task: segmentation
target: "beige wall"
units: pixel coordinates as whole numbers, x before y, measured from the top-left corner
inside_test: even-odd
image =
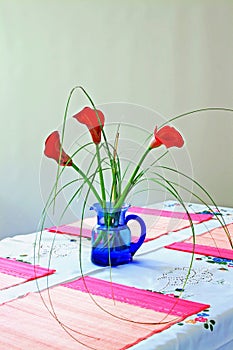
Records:
[[[134,0],[0,0],[0,102],[1,132],[0,237],[21,233],[36,231],[43,204],[40,192],[39,174],[44,138],[60,124],[68,92],[75,84],[81,84],[88,90],[97,104],[120,101],[135,103],[155,110],[168,117],[198,108],[212,106],[233,108],[233,1],[229,0],[164,1]],[[176,123],[185,135],[187,147],[192,160],[194,175],[208,190],[220,205],[233,206],[233,151],[233,113],[209,112],[199,114]],[[72,106],[72,110],[77,110],[84,105],[84,98],[80,96]],[[128,120],[134,124],[138,121]]]

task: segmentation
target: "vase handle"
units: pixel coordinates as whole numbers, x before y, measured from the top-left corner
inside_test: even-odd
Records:
[[[140,225],[141,229],[141,233],[139,238],[137,242],[131,242],[130,248],[130,252],[132,256],[133,256],[143,243],[145,239],[146,235],[146,227],[145,223],[142,218],[134,214],[130,214],[125,217],[126,224],[131,220],[136,220]]]

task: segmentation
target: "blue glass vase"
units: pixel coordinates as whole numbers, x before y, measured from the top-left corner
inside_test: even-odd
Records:
[[[144,241],[146,236],[146,226],[143,220],[138,216],[134,214],[125,215],[130,205],[124,205],[120,208],[113,208],[108,202],[104,210],[99,203],[95,203],[90,209],[94,209],[97,214],[97,224],[92,231],[92,240],[91,261],[95,264],[101,266],[115,266],[128,263],[132,261],[133,256],[140,247]],[[137,242],[131,242],[131,232],[127,224],[131,220],[135,220],[139,223],[141,230],[139,238]]]

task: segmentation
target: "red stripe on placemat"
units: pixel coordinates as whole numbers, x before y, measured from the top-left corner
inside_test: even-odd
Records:
[[[233,250],[226,249],[222,248],[213,247],[202,245],[183,242],[176,242],[170,245],[164,247],[166,248],[192,253],[208,256],[221,257],[219,258],[233,259]]]
[[[62,285],[66,287],[84,292],[89,293],[133,305],[138,306],[142,308],[149,309],[160,312],[166,313],[170,315],[186,317],[205,309],[209,307],[209,305],[207,305],[190,301],[176,298],[159,293],[144,290],[115,283],[110,282],[87,276],[71,282]]]
[[[74,236],[80,236],[80,228],[78,227],[73,226],[69,225],[64,225],[57,227],[55,226],[48,229],[49,233],[50,232],[61,234],[66,234]],[[83,227],[81,237],[91,239],[92,235],[92,230],[84,228]],[[131,240],[135,243],[138,239],[138,237],[136,236],[131,236]]]
[[[0,272],[6,274],[17,277],[23,278],[28,281],[37,278],[43,277],[54,273],[56,270],[41,267],[37,265],[31,265],[31,264],[5,258],[0,258]]]
[[[48,229],[49,232],[52,232],[62,234],[68,234],[76,236],[80,236],[80,227],[73,226],[69,225],[63,225],[59,226],[54,226]],[[90,229],[82,228],[82,232],[81,236],[85,238],[91,238],[91,236],[92,230]]]
[[[187,220],[190,218],[195,222],[195,221],[199,223],[206,221],[212,218],[214,216],[211,214],[202,214],[192,213],[188,214],[183,212],[178,212],[162,210],[150,208],[146,208],[133,206],[128,209],[129,212],[139,213],[147,215],[151,215],[158,216],[175,218]]]

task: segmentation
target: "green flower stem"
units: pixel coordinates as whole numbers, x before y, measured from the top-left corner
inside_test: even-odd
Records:
[[[96,247],[100,244],[101,241],[104,236],[105,234],[106,236],[106,232],[105,232],[101,230],[101,232],[99,232],[97,237],[93,243],[92,246],[93,247],[95,248]]]
[[[90,96],[87,92],[82,86],[78,86],[86,96],[90,102],[96,114],[101,130],[101,134],[103,135],[104,141],[107,151],[108,156],[111,164],[112,173],[113,185],[113,189],[110,197],[110,201],[111,201],[113,196],[113,200],[115,199],[114,197],[117,196],[116,189],[117,179],[116,174],[116,170],[115,159],[112,155],[110,151],[109,146],[106,135],[104,131],[103,125],[101,124],[100,119],[98,115],[98,111],[97,110],[94,102]],[[96,147],[96,151],[99,168],[99,174],[100,182],[102,197],[102,208],[106,208],[106,198],[104,180],[101,163],[101,160],[99,150],[99,146],[97,143]]]
[[[103,230],[102,230],[98,232],[98,235],[94,242],[93,241],[92,247],[98,247],[98,246],[101,242],[101,248],[103,249],[110,248],[114,248],[115,244],[114,244],[117,237],[115,232],[111,235],[110,236],[109,231]],[[111,232],[111,229],[110,230]],[[119,244],[118,245],[119,247]]]
[[[114,202],[117,197],[117,192],[118,194],[117,187],[117,172],[116,163],[115,159],[112,159],[111,162],[112,179],[112,184],[110,198],[110,202]]]
[[[105,208],[106,206],[106,198],[105,189],[103,173],[101,163],[101,159],[100,155],[99,146],[100,145],[96,144],[96,152],[98,164],[98,168],[100,183],[102,198],[102,202],[101,200],[102,206],[102,208]]]
[[[216,107],[208,107],[206,108],[202,108],[195,110],[193,110],[189,112],[183,113],[172,118],[167,121],[159,126],[159,129],[168,123],[169,123],[173,121],[181,118],[185,116],[193,114],[198,112],[213,111],[220,111],[233,112],[233,109],[228,108]]]
[[[119,138],[119,129],[120,125],[118,125],[117,133],[116,133],[113,152],[113,157],[110,161],[112,173],[112,185],[110,197],[110,202],[115,201],[117,197],[118,192],[117,187],[117,161],[116,163],[117,157],[117,153]],[[119,167],[118,170],[120,170]]]
[[[134,184],[135,178],[142,164],[149,152],[150,152],[151,148],[149,147],[144,153],[141,158],[139,162],[135,168],[129,180],[129,181],[126,186],[117,202],[115,203],[114,207],[116,208],[120,208],[123,204],[125,200],[125,199],[129,192],[131,188]]]
[[[96,198],[99,203],[102,203],[102,201],[98,193],[91,182],[82,170],[79,168],[73,163],[72,162],[72,167],[82,176],[84,180],[92,191]]]

